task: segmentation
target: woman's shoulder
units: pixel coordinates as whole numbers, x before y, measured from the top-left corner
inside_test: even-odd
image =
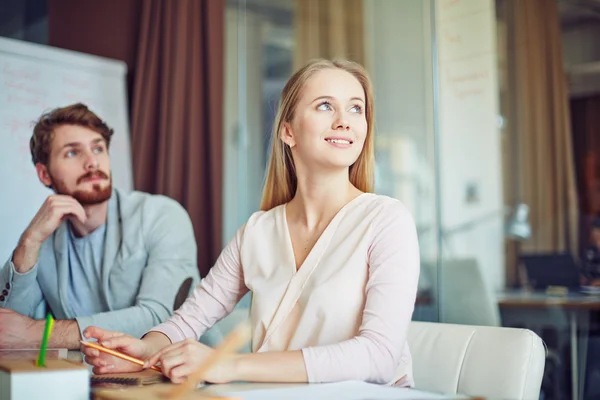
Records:
[[[265,227],[270,227],[276,223],[277,217],[281,211],[282,205],[281,205],[266,211],[262,210],[254,212],[248,219],[245,225],[245,230],[252,229],[257,229]]]
[[[388,196],[371,193],[366,193],[361,196],[365,197],[365,207],[369,212],[373,212],[379,216],[380,215],[386,217],[408,217],[413,218],[409,210],[404,203],[397,199]]]

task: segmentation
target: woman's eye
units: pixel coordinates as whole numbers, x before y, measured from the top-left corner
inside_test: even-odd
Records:
[[[68,158],[73,157],[78,153],[74,150],[69,150],[71,151],[69,151],[64,155]]]
[[[103,147],[99,146],[95,148],[94,149],[94,153],[98,154],[103,152],[104,151]]]
[[[354,105],[351,109],[352,112],[357,113],[362,113],[362,107],[359,105]]]
[[[325,102],[323,103],[322,103],[316,108],[320,111],[327,111],[332,109],[331,105],[329,103]]]

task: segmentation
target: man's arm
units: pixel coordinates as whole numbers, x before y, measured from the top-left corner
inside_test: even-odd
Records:
[[[80,330],[76,321],[74,320],[57,320],[54,325],[52,333],[49,340],[49,347],[56,348],[78,349],[80,346],[80,341],[82,338],[80,334]],[[35,321],[39,323],[43,329],[44,325],[44,321]]]
[[[13,254],[12,262],[16,271],[21,274],[24,274],[30,271],[34,267],[38,260],[41,244],[32,239],[27,235],[23,235],[18,245]]]
[[[37,280],[37,262],[43,244],[61,224],[66,216],[71,215],[83,222],[87,219],[85,212],[80,204],[70,196],[58,195],[53,195],[48,197],[27,228],[23,233],[16,248],[11,257],[0,271],[0,308],[9,308],[23,315],[37,318],[44,317],[35,313],[41,310],[44,301],[42,293]]]
[[[20,274],[11,260],[8,260],[0,270],[0,308],[7,308],[29,317],[36,318],[42,318],[45,311],[43,294],[41,289],[37,280],[37,266],[35,266],[24,274]]]
[[[145,224],[142,228],[147,259],[138,290],[135,305],[124,309],[100,313],[95,315],[76,318],[81,333],[89,326],[97,326],[108,330],[120,332],[139,337],[155,326],[163,322],[172,314],[176,295],[183,282],[191,276],[196,283],[200,280],[197,265],[197,252],[193,228],[188,214],[178,203],[170,199],[161,198],[153,199],[155,203],[143,205],[152,209],[144,212]],[[120,282],[111,282],[113,296],[118,296],[121,291],[116,285]],[[137,281],[139,277],[131,277]]]
[[[29,317],[8,309],[0,309],[0,348],[40,348],[41,342],[45,326],[45,320],[35,320]],[[56,320],[49,342],[49,347],[54,348],[62,348],[75,349],[79,348],[80,335],[76,320]]]

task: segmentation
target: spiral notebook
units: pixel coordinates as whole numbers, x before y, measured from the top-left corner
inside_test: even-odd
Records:
[[[158,372],[151,370],[145,370],[139,372],[96,375],[91,375],[91,380],[92,384],[107,384],[105,383],[141,386],[169,381],[165,376]]]

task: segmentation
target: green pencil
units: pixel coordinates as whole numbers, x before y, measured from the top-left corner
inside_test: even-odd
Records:
[[[45,359],[47,350],[48,342],[50,337],[54,322],[52,315],[48,312],[46,319],[45,327],[44,332],[43,338],[41,344],[40,351],[38,357],[36,361],[36,366],[41,367],[45,367]]]

